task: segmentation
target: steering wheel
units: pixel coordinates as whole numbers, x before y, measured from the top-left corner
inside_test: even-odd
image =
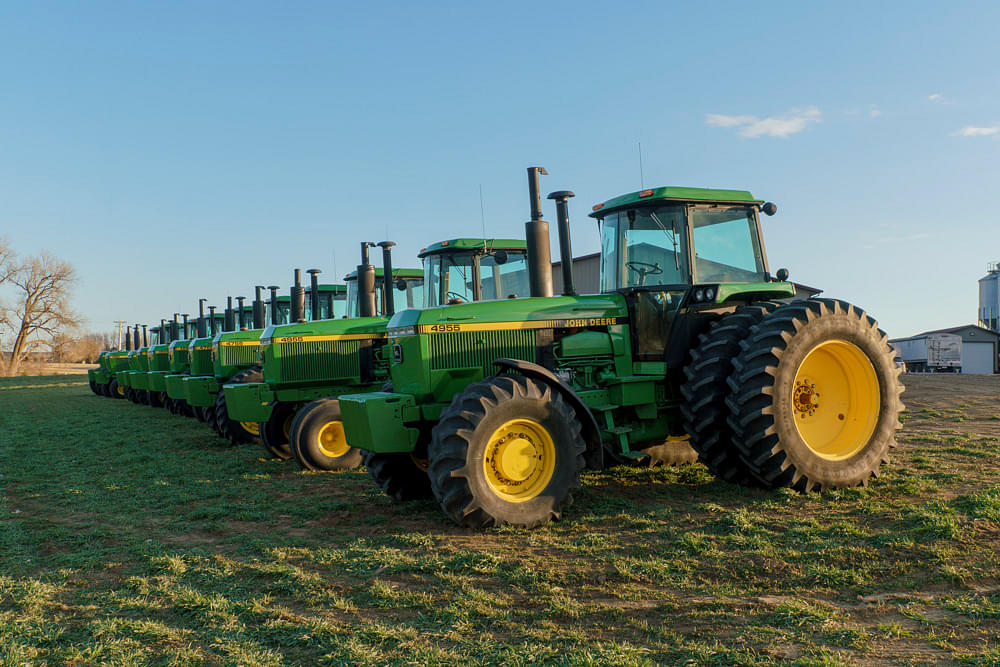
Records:
[[[465,296],[456,292],[452,291],[446,292],[446,296],[449,296],[462,302],[466,302],[469,300]]]
[[[659,264],[650,263],[638,261],[630,261],[625,264],[630,269],[642,275],[657,275],[662,273],[663,271]],[[648,270],[645,268],[635,268],[638,267],[649,267]]]

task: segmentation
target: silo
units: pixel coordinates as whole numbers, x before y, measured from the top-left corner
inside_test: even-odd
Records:
[[[979,320],[981,325],[995,332],[1000,332],[1000,261],[987,266],[987,275],[979,280]]]

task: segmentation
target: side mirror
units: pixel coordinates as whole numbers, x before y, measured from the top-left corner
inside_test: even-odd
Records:
[[[407,287],[407,283],[404,279],[400,279],[396,281],[395,286],[398,291],[406,291]]]
[[[495,264],[500,265],[507,263],[508,259],[508,254],[504,249],[500,249],[494,252],[493,257]]]
[[[777,280],[783,282],[787,280],[789,276],[789,271],[785,268],[781,268],[777,270],[776,275]]]
[[[777,208],[775,204],[771,202],[765,202],[761,207],[762,212],[769,216],[773,216],[776,212]]]

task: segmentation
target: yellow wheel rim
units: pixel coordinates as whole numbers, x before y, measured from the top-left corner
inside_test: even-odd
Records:
[[[125,392],[124,388],[123,388],[120,384],[116,386],[116,391],[119,396],[124,396]]]
[[[843,340],[829,340],[811,349],[798,368],[792,390],[792,406],[795,424],[801,438],[814,453],[827,460],[844,460],[856,454],[865,447],[875,430],[880,410],[880,389],[875,369],[868,357],[855,345]]]
[[[290,436],[291,425],[294,419],[294,413],[287,416],[283,422],[282,426],[282,430],[284,437],[287,442]]]
[[[488,442],[483,463],[486,481],[495,493],[503,499],[512,502],[525,502],[538,496],[550,482],[556,467],[556,454],[553,439],[547,430],[538,422],[528,419],[514,419],[505,423],[493,432]]]
[[[324,455],[333,458],[338,458],[348,453],[350,446],[347,442],[342,421],[337,420],[326,423],[321,429],[318,435],[319,448]]]
[[[239,422],[242,428],[252,435],[255,436],[259,436],[260,430],[259,424],[256,422]]]

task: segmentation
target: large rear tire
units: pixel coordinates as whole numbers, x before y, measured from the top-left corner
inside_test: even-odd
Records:
[[[345,470],[358,468],[362,463],[363,455],[361,450],[350,446],[346,439],[338,400],[334,398],[321,398],[313,401],[301,409],[295,417],[291,430],[291,453],[302,467],[308,470],[319,471]]]
[[[220,435],[234,445],[245,444],[259,439],[259,425],[255,422],[238,422],[229,418],[226,406],[225,393],[221,388],[218,393],[215,408],[216,425]],[[238,373],[228,380],[226,384],[261,382],[262,378],[260,371],[255,369],[248,369]]]
[[[166,397],[163,392],[155,391],[151,390],[147,392],[149,397],[149,406],[158,408],[164,406],[164,401]]]
[[[258,423],[262,445],[271,457],[284,461],[292,459],[292,452],[289,442],[293,427],[293,423],[296,416],[295,404],[287,403],[280,403],[273,409],[270,417],[267,422]]]
[[[895,445],[895,431],[900,428],[899,413],[904,409],[900,397],[903,390],[888,337],[865,312],[848,303],[830,299],[811,299],[784,305],[752,328],[733,363],[734,373],[730,379],[729,420],[735,443],[752,474],[767,487],[786,486],[804,491],[864,485],[879,472],[880,464],[888,462],[888,450]]]
[[[434,493],[445,513],[460,525],[477,528],[508,524],[524,527],[535,527],[561,517],[564,507],[572,503],[572,491],[579,486],[579,476],[585,465],[582,427],[574,412],[560,395],[547,385],[526,377],[496,376],[470,385],[454,398],[433,430],[429,448],[429,475]]]
[[[682,400],[680,407],[684,428],[691,438],[691,445],[704,465],[717,477],[726,481],[743,485],[760,486],[758,482],[740,457],[740,453],[733,443],[732,431],[728,423],[729,412],[725,402],[729,392],[728,379],[733,373],[733,360],[741,350],[740,344],[747,336],[751,328],[782,304],[773,302],[765,302],[741,307],[712,323],[706,332],[700,335],[697,346],[692,350],[690,362],[684,369],[686,380],[680,388]]]

